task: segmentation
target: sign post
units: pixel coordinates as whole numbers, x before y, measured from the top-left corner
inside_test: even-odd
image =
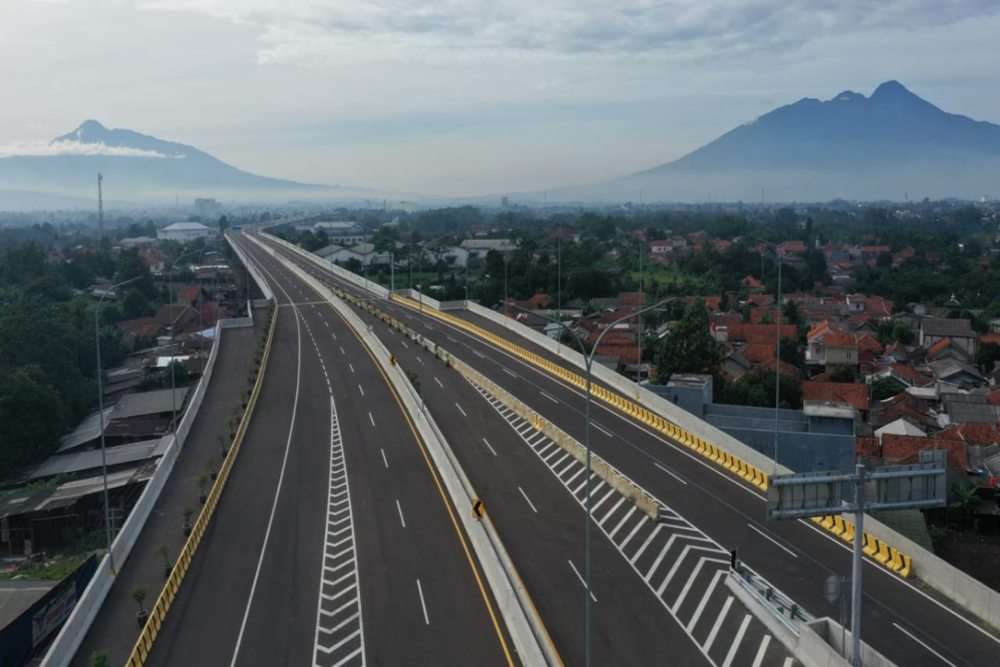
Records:
[[[767,502],[767,518],[781,520],[836,515],[853,512],[855,516],[852,573],[852,666],[860,667],[861,584],[863,559],[864,514],[866,510],[924,508],[944,506],[946,498],[945,470],[933,464],[923,464],[881,467],[869,473],[862,464],[857,464],[853,473],[835,472],[796,473],[772,477],[769,484]],[[844,499],[845,489],[849,491],[849,501]]]

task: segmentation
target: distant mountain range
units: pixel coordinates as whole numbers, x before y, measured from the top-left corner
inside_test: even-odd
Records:
[[[862,200],[956,197],[972,199],[982,195],[1000,196],[1000,126],[944,111],[917,96],[895,80],[880,84],[869,98],[849,90],[827,101],[807,98],[779,108],[733,130],[677,160],[602,184],[549,191],[549,200],[631,200],[692,202],[716,201],[822,201],[839,197]]]
[[[604,183],[546,191],[548,202],[646,201],[651,202],[756,201],[824,201],[836,198],[865,200],[1000,196],[1000,126],[944,111],[915,95],[895,80],[880,84],[870,97],[846,90],[828,101],[806,98],[771,111],[677,160]],[[196,148],[123,129],[109,129],[90,119],[74,131],[8,157],[0,157],[0,209],[72,206],[83,200],[94,202],[97,172],[105,176],[106,196],[110,201],[162,203],[202,196],[234,201],[332,200],[413,197],[358,188],[307,184],[255,175],[227,164]],[[541,190],[514,195],[515,200],[542,200]],[[449,197],[424,201],[447,204]],[[467,202],[486,201],[487,197],[465,198]]]
[[[167,141],[124,129],[108,129],[95,120],[88,120],[72,132],[58,137],[46,145],[33,147],[26,154],[0,158],[0,209],[4,202],[69,202],[81,197],[93,202],[96,196],[96,179],[98,172],[104,176],[105,194],[109,199],[121,202],[172,202],[177,195],[188,201],[193,197],[205,196],[241,201],[263,200],[343,198],[372,196],[372,191],[336,186],[314,185],[260,176],[243,171],[191,146]]]

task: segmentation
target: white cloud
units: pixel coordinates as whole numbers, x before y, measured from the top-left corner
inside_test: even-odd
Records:
[[[99,156],[122,157],[135,157],[161,159],[172,158],[183,158],[184,155],[171,156],[155,151],[116,146],[109,146],[103,143],[88,143],[73,141],[53,141],[48,143],[38,142],[25,142],[12,144],[4,146],[0,145],[0,158],[20,156],[38,156],[42,157],[65,156]]]
[[[873,3],[868,0],[648,0],[436,0],[432,1],[394,0],[130,0],[135,6],[146,9],[200,13],[256,27],[262,32],[257,57],[260,64],[338,65],[362,62],[422,60],[428,62],[546,56],[672,56],[686,58],[740,58],[749,53],[780,53],[819,38],[873,30],[904,30],[944,25],[1000,11],[996,0],[901,0]]]

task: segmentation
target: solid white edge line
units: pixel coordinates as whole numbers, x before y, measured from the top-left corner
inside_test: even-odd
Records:
[[[750,529],[757,533],[793,557],[798,559],[798,555],[792,551],[761,529],[749,522],[746,524]]]
[[[673,472],[657,462],[654,462],[654,466],[673,477],[679,482],[685,485],[689,483],[683,479]]]
[[[298,348],[296,383],[296,389],[293,401],[293,407],[284,454],[270,514],[255,572],[234,649],[230,667],[236,667],[238,657],[254,597],[273,524],[276,513],[277,504],[285,475],[297,413],[301,382],[302,340],[300,318],[297,307],[293,305],[296,321]]]
[[[901,632],[906,635],[915,642],[946,664],[952,667],[958,667],[954,663],[948,660],[938,652],[922,641],[897,623],[893,621],[892,625]]]

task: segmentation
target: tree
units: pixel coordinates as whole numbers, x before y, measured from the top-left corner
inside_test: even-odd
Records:
[[[717,368],[721,357],[719,346],[710,333],[708,312],[703,301],[699,299],[692,303],[676,326],[662,342],[654,357],[656,382],[666,384],[674,373],[713,373]]]
[[[992,371],[996,362],[1000,361],[1000,345],[990,342],[982,344],[975,355],[975,363],[979,366],[981,371],[987,373]]]
[[[130,283],[131,288],[139,290],[146,299],[153,299],[156,295],[156,290],[149,267],[145,259],[135,251],[130,251],[122,254],[119,258],[115,275],[115,282],[122,282],[137,278],[136,282]]]
[[[782,337],[779,344],[779,359],[784,362],[792,365],[801,369],[803,359],[796,340],[788,337]]]
[[[726,386],[723,393],[722,402],[734,405],[744,405],[760,407],[774,407],[775,378],[776,373],[767,371],[757,370],[747,374]],[[779,385],[778,389],[779,407],[783,408],[800,409],[802,405],[802,395],[801,384],[798,379],[779,374]]]
[[[889,377],[875,379],[871,384],[872,402],[881,401],[894,396],[905,390],[905,386],[895,378]]]
[[[786,321],[790,324],[798,326],[801,322],[801,315],[797,303],[793,300],[789,299],[784,305],[783,310],[783,314]]]
[[[149,313],[149,302],[140,290],[131,286],[123,297],[122,304],[122,313],[126,319],[135,319],[143,317]]]

